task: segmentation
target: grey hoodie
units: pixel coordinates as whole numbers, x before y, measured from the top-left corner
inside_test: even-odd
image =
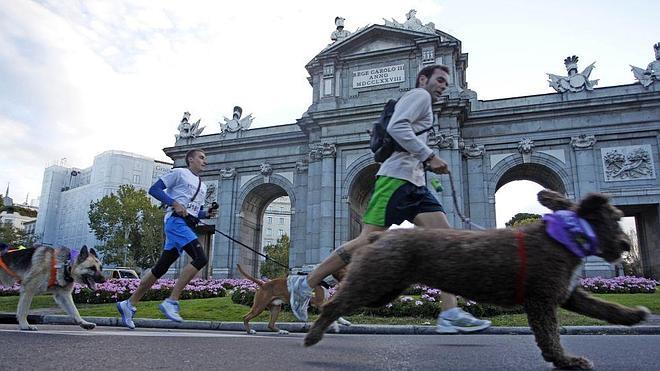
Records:
[[[428,132],[416,136],[414,132],[419,132],[432,126],[433,122],[432,101],[431,96],[424,88],[415,88],[402,96],[396,104],[395,109],[388,126],[387,131],[407,152],[394,152],[381,166],[377,174],[405,180],[419,186],[425,185],[425,175],[422,163],[434,152],[427,145]]]

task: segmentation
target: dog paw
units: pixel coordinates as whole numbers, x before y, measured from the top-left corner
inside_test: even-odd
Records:
[[[251,329],[248,331],[247,332],[248,335],[254,335],[258,333],[254,330],[252,329]]]
[[[342,317],[339,317],[336,322],[344,326],[351,326],[352,324],[351,322],[347,320]]]
[[[339,325],[336,320],[335,322],[332,323],[329,328],[328,331],[331,331],[335,333],[339,333],[340,332],[339,327]]]
[[[27,324],[29,325],[19,325],[19,329],[22,331],[36,331],[39,329],[35,326],[31,325]]]
[[[566,359],[562,362],[554,362],[555,366],[559,369],[582,370],[589,370],[593,369],[593,363],[589,360],[583,357],[571,357]]]
[[[87,330],[91,330],[95,328],[97,324],[85,321],[81,323],[80,322],[79,326],[84,329]]]
[[[278,335],[288,335],[290,334],[289,331],[285,330],[281,330],[281,328],[278,332]]]
[[[651,311],[646,307],[642,306],[637,306],[638,313],[640,317],[640,322],[646,321],[649,317],[651,315]]]

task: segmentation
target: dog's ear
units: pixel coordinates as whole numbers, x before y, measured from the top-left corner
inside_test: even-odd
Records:
[[[553,211],[564,210],[574,210],[576,206],[573,202],[569,200],[562,195],[557,192],[546,189],[541,191],[537,194],[537,198],[540,203],[544,206],[548,208]]]
[[[94,248],[90,248],[89,251],[89,253],[98,259],[98,256]]]
[[[86,260],[89,254],[88,247],[85,245],[84,244],[79,253],[77,260],[78,263],[82,263],[85,259]]]
[[[590,193],[582,200],[579,206],[578,211],[578,215],[583,216],[587,215],[600,208],[607,204],[609,200],[609,197],[603,194],[597,193]]]

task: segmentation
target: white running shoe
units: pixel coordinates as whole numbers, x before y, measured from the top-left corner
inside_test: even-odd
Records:
[[[167,299],[160,303],[159,308],[164,315],[169,319],[176,322],[183,322],[183,318],[179,314],[179,305],[178,301],[174,302],[175,301],[168,301]]]
[[[455,308],[452,310],[448,311],[443,314],[439,315],[436,330],[437,333],[446,334],[453,334],[461,332],[467,333],[484,330],[491,326],[491,321],[478,319],[459,308]]]
[[[287,280],[287,284],[290,294],[290,304],[293,314],[301,321],[307,321],[308,317],[307,309],[312,295],[311,289],[307,289],[302,285],[305,285],[306,276],[300,275],[290,275]]]
[[[122,321],[123,325],[131,329],[135,329],[135,325],[133,320],[133,316],[135,315],[137,309],[130,304],[129,300],[125,300],[117,303],[116,302],[116,306],[121,316]]]

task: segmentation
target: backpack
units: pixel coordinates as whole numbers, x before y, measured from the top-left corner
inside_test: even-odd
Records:
[[[403,147],[399,145],[396,141],[387,131],[387,127],[394,112],[395,106],[398,100],[390,99],[386,104],[378,120],[373,125],[372,129],[367,131],[370,135],[370,148],[374,155],[375,162],[382,163],[394,153],[394,151],[407,152]],[[433,129],[432,125],[431,127],[415,133],[415,135],[419,135]]]

